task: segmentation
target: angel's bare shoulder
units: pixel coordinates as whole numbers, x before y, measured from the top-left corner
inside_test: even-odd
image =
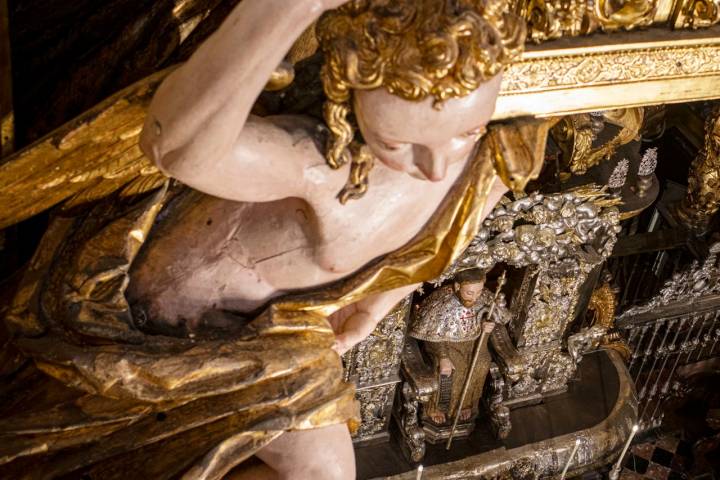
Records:
[[[335,170],[329,167],[324,156],[325,147],[328,137],[328,131],[324,124],[311,117],[302,115],[279,115],[267,117],[251,116],[237,141],[234,151],[234,155],[237,161],[244,164],[262,165],[271,165],[277,170],[283,170],[290,175],[290,180],[297,185],[304,184],[308,189],[302,197],[311,196],[327,189],[337,193],[345,183],[348,174],[345,168]]]
[[[247,154],[284,152],[301,154],[308,165],[321,164],[325,163],[323,154],[325,142],[327,141],[327,129],[322,123],[311,117],[303,115],[276,115],[266,117],[250,116],[239,138],[236,147]]]

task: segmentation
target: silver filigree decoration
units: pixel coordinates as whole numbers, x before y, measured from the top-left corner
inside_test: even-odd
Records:
[[[523,270],[523,280],[515,293],[508,330],[524,369],[519,375],[501,366],[500,371],[504,385],[502,397],[494,411],[494,419],[503,432],[507,430],[506,420],[502,419],[498,408],[514,403],[523,402],[563,391],[574,374],[585,340],[577,337],[572,347],[573,357],[565,351],[565,334],[577,308],[580,291],[591,271],[611,254],[620,230],[617,206],[620,200],[594,185],[572,191],[551,195],[533,194],[514,201],[505,198],[487,218],[466,251],[435,283],[441,283],[465,269],[477,267],[487,269],[501,263]]]
[[[616,190],[620,189],[624,186],[626,182],[629,169],[629,160],[623,159],[617,164],[610,177],[608,181],[608,185],[610,189]]]
[[[381,435],[385,433],[390,419],[392,403],[395,395],[396,383],[386,385],[382,385],[365,389],[357,390],[356,397],[360,405],[360,410],[361,422],[358,431],[354,434],[355,441],[369,439],[377,435]]]
[[[621,314],[619,320],[627,319],[663,307],[677,303],[686,302],[690,299],[695,299],[707,295],[720,293],[720,267],[718,263],[718,254],[720,254],[720,241],[710,247],[708,256],[701,266],[696,261],[686,270],[675,274],[666,282],[658,294],[651,298],[647,303],[632,307]]]
[[[489,268],[500,262],[519,267],[532,264],[543,265],[558,271],[576,268],[574,260],[591,257],[606,258],[611,254],[620,229],[618,211],[607,192],[592,186],[580,190],[547,196],[536,193],[514,201],[504,198],[496,209],[488,216],[479,232],[461,257],[438,278],[432,283],[439,285],[459,272],[471,268]]]
[[[658,156],[658,149],[655,147],[649,148],[644,152],[639,168],[638,173],[639,176],[644,177],[652,175],[655,171],[657,166]]]

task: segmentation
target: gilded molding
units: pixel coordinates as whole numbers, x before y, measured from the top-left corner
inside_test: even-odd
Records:
[[[717,74],[720,70],[720,42],[716,39],[705,45],[679,46],[671,46],[655,48],[642,48],[601,52],[586,52],[564,56],[556,56],[541,58],[527,58],[512,66],[505,74],[502,92],[504,94],[526,91],[540,91],[565,87],[577,87],[608,84],[616,82],[682,78],[693,75]]]
[[[663,103],[674,103],[716,98],[720,89],[720,27],[695,32],[671,32],[661,35],[656,31],[617,34],[610,37],[598,35],[568,40],[572,47],[551,50],[547,45],[528,49],[520,60],[509,67],[505,72],[494,118],[501,119],[525,115],[544,116],[612,109]]]

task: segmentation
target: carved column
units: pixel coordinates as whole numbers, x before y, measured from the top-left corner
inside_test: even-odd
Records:
[[[704,230],[712,218],[720,208],[720,107],[716,107],[707,119],[705,126],[705,144],[691,165],[688,181],[688,188],[686,196],[677,210],[678,216],[685,225],[693,229]]]

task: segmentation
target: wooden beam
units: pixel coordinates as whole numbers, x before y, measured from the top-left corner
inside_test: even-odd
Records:
[[[673,229],[659,230],[655,232],[638,234],[626,237],[619,238],[614,248],[612,257],[619,257],[654,252],[672,249],[687,245],[691,237],[690,233],[684,228],[679,227]]]
[[[9,16],[7,0],[0,0],[0,160],[14,151],[14,119],[12,93],[12,84],[9,29]]]

